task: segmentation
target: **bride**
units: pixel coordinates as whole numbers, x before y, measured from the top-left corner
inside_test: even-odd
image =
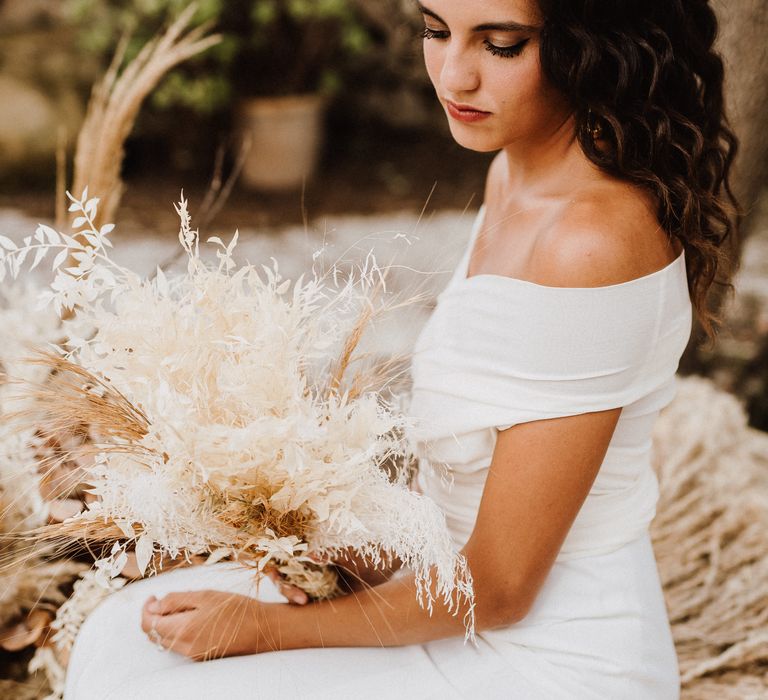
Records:
[[[717,24],[707,0],[423,0],[425,63],[456,142],[475,151],[497,151],[470,243],[414,348],[411,413],[420,420],[418,488],[438,502],[475,578],[477,645],[464,644],[463,619],[438,606],[430,616],[419,607],[409,571],[371,571],[364,561],[338,561],[349,582],[349,594],[332,601],[311,602],[273,576],[255,588],[249,573],[228,564],[181,569],[132,584],[105,601],[87,619],[72,650],[65,695],[66,700],[150,698],[607,698],[668,700],[680,696],[677,661],[648,530],[659,494],[651,463],[651,432],[659,411],[673,399],[678,362],[690,336],[694,309],[711,339],[717,319],[707,307],[706,293],[728,263],[723,244],[736,225],[728,178],[736,143],[723,114],[723,64],[712,48]]]

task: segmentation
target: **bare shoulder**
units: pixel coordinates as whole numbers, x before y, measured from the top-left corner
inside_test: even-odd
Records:
[[[572,287],[592,287],[618,284],[651,274],[665,267],[677,258],[680,248],[663,229],[658,220],[651,199],[630,186],[610,184],[581,193],[563,206],[560,212],[537,240],[531,263],[532,273],[537,283],[549,286]]]

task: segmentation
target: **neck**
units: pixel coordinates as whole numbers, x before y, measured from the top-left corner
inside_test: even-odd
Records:
[[[550,130],[543,131],[534,138],[512,143],[504,148],[509,186],[516,192],[545,197],[557,196],[572,189],[575,183],[593,178],[597,173],[597,169],[583,153],[576,138],[572,115]]]

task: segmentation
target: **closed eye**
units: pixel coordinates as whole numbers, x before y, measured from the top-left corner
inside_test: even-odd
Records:
[[[516,44],[502,47],[493,44],[487,40],[484,41],[485,46],[488,51],[494,55],[507,58],[511,58],[519,55],[529,41],[529,39],[524,39]]]
[[[449,38],[450,32],[446,30],[437,30],[427,27],[426,26],[420,35],[425,39],[436,39],[441,40]]]
[[[487,39],[483,41],[485,47],[492,55],[507,58],[511,58],[519,55],[522,51],[530,39],[525,39],[511,46],[499,46],[492,43]],[[450,36],[449,30],[440,30],[426,27],[422,30],[421,35],[424,39],[431,40],[447,40]]]

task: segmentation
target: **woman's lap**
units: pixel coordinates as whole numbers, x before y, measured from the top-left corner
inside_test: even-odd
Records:
[[[363,687],[367,698],[403,698],[416,691],[420,697],[460,698],[432,665],[423,647],[317,649],[289,651],[228,658],[205,662],[194,662],[174,653],[160,650],[151,643],[140,628],[140,608],[149,595],[161,596],[171,591],[210,588],[258,597],[266,602],[284,602],[269,579],[262,579],[257,592],[250,572],[218,565],[209,568],[184,569],[131,584],[102,603],[87,619],[77,640],[68,672],[66,700],[157,700],[171,697],[198,700],[221,697],[233,700],[248,698],[332,698],[358,698]]]
[[[155,647],[140,628],[140,608],[149,595],[163,596],[167,592],[211,588],[257,597],[267,602],[284,601],[269,579],[262,580],[257,591],[250,572],[224,564],[180,570],[131,584],[102,603],[86,621],[76,643],[69,668],[65,700],[156,700],[173,697],[194,700],[222,697],[232,700],[280,696],[284,700],[303,698],[340,700],[361,697],[388,700],[473,697],[521,699],[594,698],[614,697],[663,700],[676,699],[665,630],[653,592],[625,590],[632,586],[653,589],[655,571],[631,572],[631,564],[636,558],[647,569],[648,545],[640,543],[623,554],[595,558],[594,572],[583,562],[556,564],[530,616],[519,625],[479,635],[477,649],[457,638],[398,648],[352,648],[296,650],[230,658],[199,663]],[[646,621],[631,603],[636,593],[641,604],[657,607]],[[627,582],[618,587],[609,580],[629,569]]]

